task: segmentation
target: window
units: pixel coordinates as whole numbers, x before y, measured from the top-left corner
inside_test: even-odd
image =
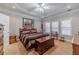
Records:
[[[50,33],[50,24],[51,23],[47,22],[45,24],[45,31],[46,33]]]
[[[62,21],[61,22],[61,34],[64,35],[72,35],[71,30],[71,20],[64,20]]]
[[[52,32],[58,32],[59,30],[59,25],[58,21],[53,21],[52,24]]]

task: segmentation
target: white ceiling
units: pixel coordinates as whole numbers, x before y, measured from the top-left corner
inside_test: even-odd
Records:
[[[40,3],[0,3],[0,9],[2,9],[2,11],[5,10],[7,14],[7,11],[18,13],[26,15],[29,15],[41,18],[42,17],[47,17],[51,15],[55,15],[60,13],[65,12],[70,9],[75,10],[73,9],[78,9],[79,8],[79,4],[77,3],[42,3],[44,4]],[[9,12],[9,14],[10,14],[10,13]]]

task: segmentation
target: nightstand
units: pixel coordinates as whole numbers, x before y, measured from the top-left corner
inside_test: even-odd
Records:
[[[17,36],[13,35],[9,37],[9,44],[16,43],[17,42],[16,37]]]

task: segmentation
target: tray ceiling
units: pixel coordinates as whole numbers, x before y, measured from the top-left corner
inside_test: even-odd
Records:
[[[9,11],[12,12],[18,13],[26,15],[26,14],[29,15],[37,17],[41,18],[39,17],[47,17],[51,15],[54,15],[59,14],[63,12],[65,12],[69,10],[79,9],[77,8],[79,8],[79,4],[77,3],[0,3],[0,9],[4,9]],[[6,13],[7,13],[7,12],[6,11]]]

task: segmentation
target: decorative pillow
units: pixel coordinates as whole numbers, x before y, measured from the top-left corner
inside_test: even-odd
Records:
[[[31,30],[31,32],[36,32],[36,30]]]
[[[35,40],[32,40],[30,41],[32,45],[33,44],[35,43]]]
[[[24,31],[21,33],[30,33],[30,31]]]

